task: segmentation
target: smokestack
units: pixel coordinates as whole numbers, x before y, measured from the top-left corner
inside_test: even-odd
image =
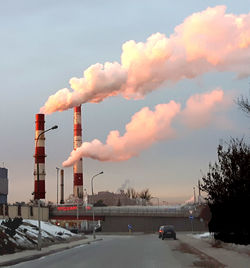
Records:
[[[73,193],[74,197],[76,197],[82,199],[83,197],[83,175],[82,158],[76,163],[75,163],[73,168],[74,174],[74,180]],[[74,150],[75,150],[82,145],[82,136],[81,117],[81,105],[77,107],[74,107]]]
[[[45,151],[45,137],[43,133],[39,138],[39,140],[37,140],[38,136],[44,131],[45,120],[43,119],[45,118],[44,114],[36,114],[36,121],[35,142],[35,152],[34,159],[35,157],[34,176],[34,199],[45,199],[45,174],[46,176],[45,169],[45,156],[46,158]],[[39,172],[39,181],[37,175]],[[38,173],[37,171],[38,168]]]
[[[64,171],[65,170],[61,169],[61,182],[60,187],[61,189],[60,194],[61,192],[60,204],[64,204]]]

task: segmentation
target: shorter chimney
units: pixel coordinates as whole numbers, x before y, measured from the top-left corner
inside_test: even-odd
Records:
[[[60,187],[61,191],[60,192],[61,196],[60,200],[60,204],[64,204],[64,171],[65,170],[61,169],[61,182]]]

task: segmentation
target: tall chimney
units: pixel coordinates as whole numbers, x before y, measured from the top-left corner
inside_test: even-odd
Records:
[[[61,196],[60,200],[60,204],[64,204],[64,171],[65,170],[61,169],[61,180],[60,187],[61,191],[60,192]]]
[[[45,126],[44,114],[36,114],[36,121],[35,142],[35,152],[34,159],[35,157],[34,176],[34,199],[45,199],[45,174],[46,176],[45,169],[45,159],[46,155],[45,154],[45,135],[43,134],[40,136],[38,140],[37,139],[39,135],[43,132],[44,132],[44,124]],[[37,175],[37,174],[39,173],[39,179]]]
[[[82,199],[83,197],[83,176],[82,157],[78,162],[74,164],[73,168],[74,174],[74,180],[73,193],[74,197],[76,197]],[[82,136],[81,117],[81,105],[77,107],[74,107],[74,150],[81,146],[82,142]]]

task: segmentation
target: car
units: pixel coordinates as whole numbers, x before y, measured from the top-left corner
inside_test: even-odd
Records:
[[[77,227],[71,227],[73,228],[69,228],[69,231],[73,233],[78,234],[79,231]]]
[[[95,232],[101,232],[102,230],[102,226],[99,224],[98,223],[95,227]]]
[[[158,237],[161,238],[162,238],[162,237],[164,226],[160,226],[159,228],[158,235],[159,233]]]
[[[176,233],[173,225],[166,225],[160,230],[162,230],[161,233],[161,237],[163,241],[166,238],[174,238],[172,239],[176,240]]]

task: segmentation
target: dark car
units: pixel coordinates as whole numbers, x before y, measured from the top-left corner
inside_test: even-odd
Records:
[[[159,232],[159,238],[163,238],[162,237],[164,226],[160,226],[159,229],[158,234]]]
[[[176,240],[176,233],[174,229],[174,226],[170,225],[165,225],[167,226],[161,226],[162,228],[163,229],[159,228],[163,231],[161,231],[161,237],[163,241],[166,238],[174,238],[172,239]]]

